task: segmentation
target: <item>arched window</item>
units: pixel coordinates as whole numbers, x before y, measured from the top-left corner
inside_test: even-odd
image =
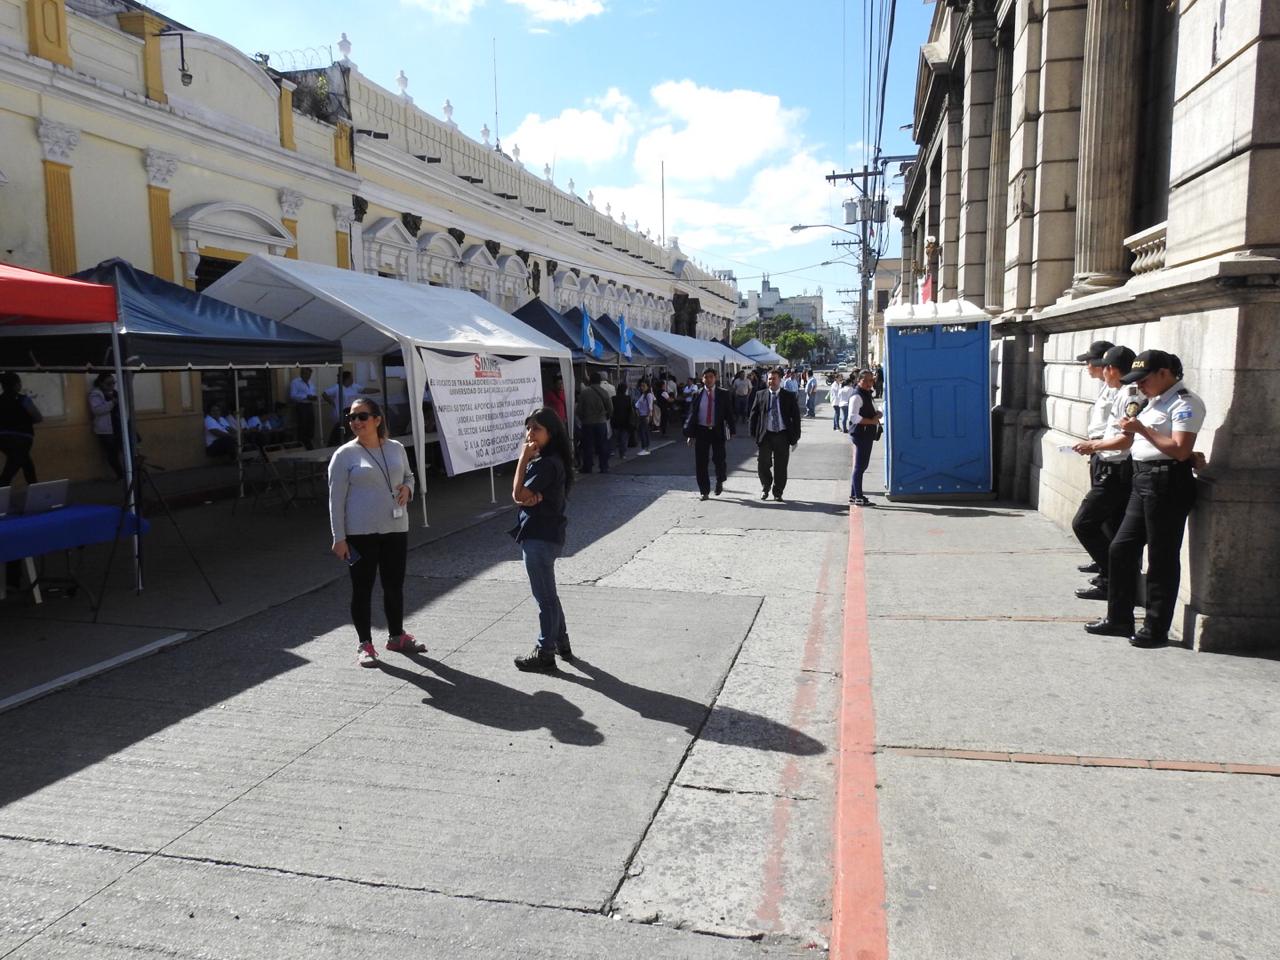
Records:
[[[455,288],[460,286],[461,266],[461,251],[455,240],[446,232],[441,231],[420,234],[417,240],[418,260],[418,276],[420,280],[432,285]]]
[[[410,281],[417,280],[416,241],[398,217],[383,217],[363,229],[364,272]]]

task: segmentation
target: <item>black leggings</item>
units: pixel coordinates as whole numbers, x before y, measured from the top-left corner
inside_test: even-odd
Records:
[[[33,438],[8,435],[0,437],[0,453],[5,454],[5,464],[3,470],[0,470],[0,486],[7,486],[20,470],[27,483],[32,484],[38,482],[35,467],[30,454],[33,443]]]
[[[359,554],[359,559],[349,567],[352,584],[351,615],[361,645],[372,643],[371,624],[372,595],[374,583],[380,574],[387,627],[390,636],[396,637],[403,633],[404,600],[403,589],[407,560],[407,532],[348,536],[345,542]]]

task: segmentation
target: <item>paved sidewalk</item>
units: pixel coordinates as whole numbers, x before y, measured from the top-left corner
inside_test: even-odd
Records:
[[[1074,567],[1087,559],[1071,536],[1030,510],[996,503],[937,505],[886,502],[873,494],[876,504],[855,518],[854,534],[863,540],[877,745],[878,799],[886,881],[889,954],[894,960],[1114,958],[1265,960],[1280,956],[1280,776],[1280,744],[1280,661],[1192,653],[1183,647],[1140,651],[1123,640],[1089,637],[1081,625],[1101,614],[1101,603],[1077,600],[1071,591],[1086,580]],[[884,469],[878,457],[871,470],[879,482]]]
[[[788,504],[760,503],[750,441],[731,443],[732,474],[725,496],[701,503],[694,492],[691,451],[677,444],[582,480],[572,495],[570,539],[559,577],[578,662],[555,677],[519,674],[510,662],[532,642],[537,617],[508,529],[512,511],[476,523],[476,502],[452,532],[411,552],[407,627],[432,648],[423,658],[387,657],[380,671],[357,668],[341,579],[267,607],[250,547],[217,556],[216,574],[241,588],[242,620],[210,608],[188,576],[176,597],[156,591],[131,608],[138,624],[193,625],[197,638],[0,716],[0,957],[236,957],[573,958],[811,956],[822,952],[830,919],[832,780],[847,517],[843,501],[849,447],[818,423],[795,459]],[[306,555],[318,554],[324,519],[314,516],[317,532],[262,518],[272,558],[287,556],[293,532]],[[83,613],[77,602],[39,620],[74,636]],[[217,509],[203,511],[206,537],[216,530]],[[116,605],[116,631],[129,628]]]

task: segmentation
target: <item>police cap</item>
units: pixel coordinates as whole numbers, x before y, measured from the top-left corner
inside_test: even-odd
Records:
[[[1103,340],[1092,342],[1087,351],[1077,356],[1078,361],[1086,362],[1091,366],[1099,366],[1103,365],[1103,358],[1107,351],[1114,346],[1111,342]]]
[[[1102,359],[1101,364],[1119,369],[1122,374],[1127,374],[1130,370],[1135,358],[1134,351],[1122,345],[1116,345],[1107,350]]]
[[[1170,354],[1162,350],[1155,349],[1142,352],[1133,361],[1129,372],[1121,378],[1121,382],[1125,384],[1136,383],[1151,374],[1164,369],[1174,370],[1177,366],[1175,358]]]

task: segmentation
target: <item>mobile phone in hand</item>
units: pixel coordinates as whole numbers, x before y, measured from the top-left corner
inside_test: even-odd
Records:
[[[349,545],[348,546],[347,556],[344,558],[347,565],[352,566],[361,559],[361,555],[354,548]]]

